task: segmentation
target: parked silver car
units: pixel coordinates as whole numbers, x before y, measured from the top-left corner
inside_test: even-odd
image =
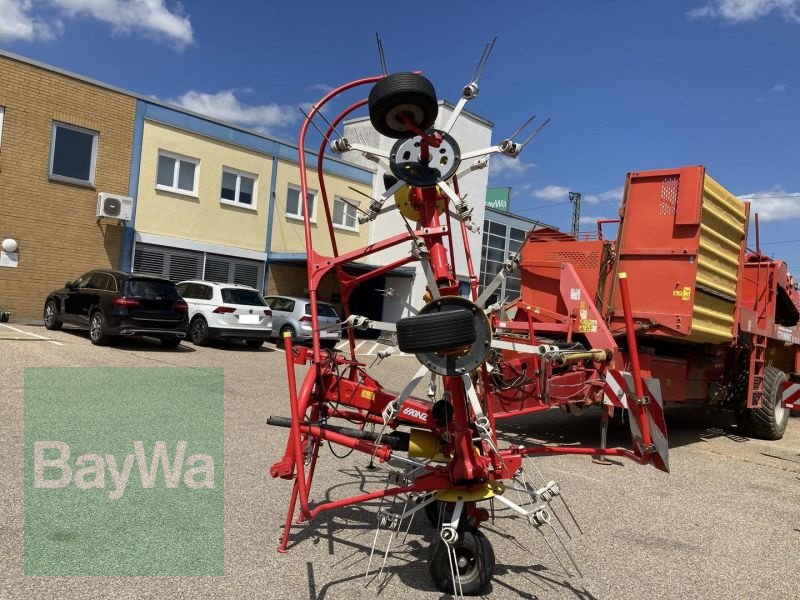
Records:
[[[267,296],[265,300],[272,311],[272,328],[273,336],[282,338],[284,332],[290,332],[294,341],[309,341],[312,337],[311,307],[309,298],[282,296]],[[317,302],[317,307],[320,330],[320,342],[326,346],[334,346],[341,338],[341,331],[338,326],[340,322],[340,318],[333,306],[322,302]]]

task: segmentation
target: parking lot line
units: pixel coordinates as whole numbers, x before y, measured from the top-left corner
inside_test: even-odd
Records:
[[[43,336],[22,330],[11,326],[6,324],[0,324],[0,326],[10,329],[16,332],[24,334],[56,345],[63,346],[64,344]]]

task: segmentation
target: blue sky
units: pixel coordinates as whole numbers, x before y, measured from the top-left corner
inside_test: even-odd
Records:
[[[491,185],[512,186],[512,211],[566,228],[570,221],[569,189],[584,193],[583,218],[614,216],[627,172],[699,164],[733,193],[751,196],[761,216],[764,250],[787,260],[800,273],[800,180],[798,142],[800,138],[800,0],[609,0],[546,2],[395,2],[378,1],[300,2],[127,0],[0,0],[0,48],[90,77],[291,140],[296,138],[300,116],[297,106],[315,101],[330,86],[380,72],[374,34],[381,33],[390,71],[420,69],[433,81],[440,97],[454,101],[472,73],[485,44],[495,35],[499,38],[471,110],[495,123],[495,142],[514,131],[531,113],[554,119],[516,162],[495,161],[491,169]]]

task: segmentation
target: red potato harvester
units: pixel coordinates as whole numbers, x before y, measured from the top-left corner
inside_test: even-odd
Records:
[[[563,262],[560,275],[546,291],[563,300],[538,308],[523,295],[511,320],[505,306],[485,304],[506,276],[519,268],[536,240],[532,237],[479,295],[467,237],[480,232],[471,221],[472,210],[459,191],[459,179],[488,164],[488,157],[499,153],[515,159],[546,122],[520,143],[513,140],[532,120],[496,146],[463,152],[451,131],[467,103],[477,96],[479,78],[494,43],[487,46],[474,75],[444,126],[437,128],[438,100],[432,84],[419,72],[386,74],[353,81],[330,92],[312,108],[300,130],[299,157],[303,198],[307,192],[304,146],[310,124],[328,102],[347,91],[368,86],[370,98],[354,103],[326,126],[318,155],[317,172],[333,256],[323,256],[314,249],[308,210],[304,215],[313,338],[312,348],[294,347],[290,337],[285,337],[291,417],[270,417],[269,424],[290,428],[285,455],[271,469],[271,476],[293,481],[286,521],[278,551],[287,551],[292,521],[307,522],[326,511],[380,499],[375,536],[367,570],[369,574],[380,531],[389,537],[382,560],[384,566],[397,532],[422,510],[435,526],[429,564],[431,576],[439,590],[458,596],[484,594],[493,575],[495,559],[491,544],[479,528],[496,504],[507,508],[540,534],[567,573],[563,554],[581,574],[555,525],[570,535],[555,507],[563,508],[580,530],[555,481],[544,480],[531,457],[561,454],[622,457],[668,471],[667,443],[658,380],[642,377],[626,277],[619,272],[615,292],[621,300],[622,326],[612,334],[574,268]],[[628,408],[633,441],[632,449],[550,445],[506,446],[497,441],[496,419],[561,405],[580,406],[603,403],[608,389],[616,391],[612,404]],[[337,154],[360,153],[385,168],[387,189],[358,216],[362,224],[380,217],[402,219],[407,231],[345,254],[338,252],[323,173],[323,156],[328,146]],[[420,261],[427,283],[427,305],[395,323],[373,322],[348,312],[349,298],[359,284],[413,261]],[[369,465],[377,463],[386,473],[386,485],[368,493],[312,504],[309,499],[320,447],[325,442],[360,451]],[[369,327],[396,331],[398,349],[416,355],[422,367],[400,393],[384,389],[355,356],[354,329]],[[321,349],[316,304],[321,278],[333,271],[339,281],[350,352]],[[389,153],[343,137],[331,138],[342,119],[367,104],[371,125],[381,134],[397,140]],[[410,255],[358,276],[347,273],[345,264],[400,244],[410,246]],[[471,285],[471,298],[460,298],[452,236],[461,236]],[[424,378],[430,379],[425,399],[411,395]],[[299,388],[294,375],[297,365],[311,365]],[[617,342],[620,330],[627,334],[624,360]],[[615,365],[629,364],[629,371],[615,370]],[[383,208],[393,196],[397,207]]]

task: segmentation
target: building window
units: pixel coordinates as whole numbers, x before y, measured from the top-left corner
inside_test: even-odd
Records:
[[[238,171],[232,169],[224,168],[222,172],[221,197],[221,203],[235,205],[255,209],[256,207],[255,192],[257,176]]]
[[[2,144],[2,135],[3,127],[4,111],[4,107],[0,105],[0,147]]]
[[[525,230],[488,220],[484,220],[480,277],[480,292],[484,290],[501,270],[509,255],[517,253],[529,233]],[[499,302],[505,302],[519,297],[521,288],[520,274],[518,270],[506,277],[490,299],[490,303]]]
[[[358,231],[357,211],[355,207],[342,199],[337,197],[334,201],[333,214],[332,218],[334,226],[340,228],[353,231]]]
[[[287,217],[297,219],[303,219],[304,215],[304,207],[300,200],[301,191],[299,187],[291,185],[287,189],[286,212]],[[316,215],[316,191],[308,190],[306,204],[311,221],[315,223]]]
[[[162,190],[185,194],[197,195],[198,160],[161,151],[160,150],[158,157],[156,188]]]
[[[98,135],[97,132],[66,124],[55,122],[53,125],[49,175],[52,179],[87,185],[94,185]]]

